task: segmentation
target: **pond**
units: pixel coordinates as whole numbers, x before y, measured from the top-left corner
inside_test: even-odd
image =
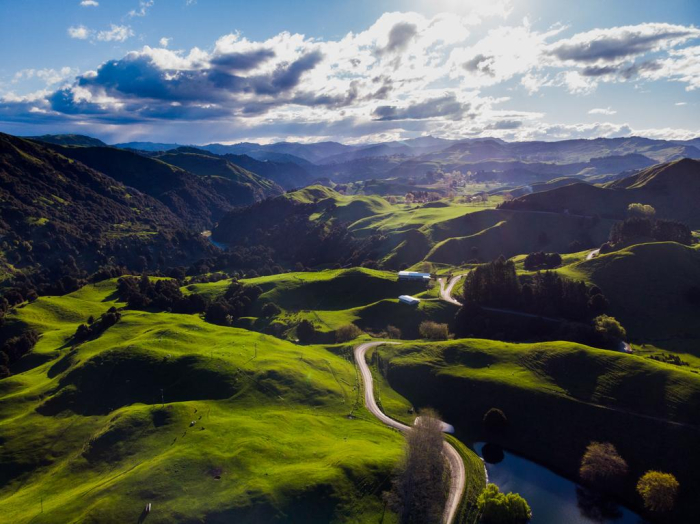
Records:
[[[638,515],[612,501],[601,501],[601,498],[571,481],[538,464],[510,452],[487,446],[485,451],[488,459],[486,466],[490,482],[496,484],[501,491],[518,493],[526,499],[533,512],[532,524],[638,524],[646,522]],[[483,459],[484,443],[477,443],[474,449]]]

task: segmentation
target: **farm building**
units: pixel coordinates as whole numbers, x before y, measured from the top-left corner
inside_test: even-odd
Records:
[[[410,305],[416,305],[420,303],[420,299],[407,295],[402,295],[398,297],[399,301],[399,302]]]
[[[431,274],[429,273],[414,272],[408,271],[399,271],[398,275],[398,279],[401,280],[424,281],[429,281],[431,278]]]

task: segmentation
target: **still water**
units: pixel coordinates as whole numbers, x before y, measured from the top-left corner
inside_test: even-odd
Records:
[[[639,524],[645,522],[641,517],[629,510],[612,502],[601,503],[599,498],[587,492],[575,483],[538,464],[507,451],[492,453],[487,451],[488,460],[493,460],[490,455],[496,455],[496,460],[503,459],[496,463],[485,462],[490,482],[496,484],[502,492],[511,492],[518,493],[526,499],[533,512],[532,524]],[[484,443],[477,443],[474,448],[478,454],[483,457]]]

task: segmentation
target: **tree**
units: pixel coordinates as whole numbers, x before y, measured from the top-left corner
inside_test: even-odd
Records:
[[[508,423],[507,418],[502,410],[495,408],[490,408],[485,414],[483,418],[483,423],[487,431],[494,433],[502,433],[507,427]]]
[[[650,218],[654,218],[656,211],[652,206],[639,203],[633,203],[629,205],[627,211],[629,216],[633,217]]]
[[[424,338],[432,340],[447,340],[449,333],[447,324],[442,324],[431,321],[424,321],[420,324],[419,329],[420,335]]]
[[[335,333],[336,342],[341,343],[350,341],[360,336],[362,332],[356,325],[352,324],[348,324],[337,329]]]
[[[444,443],[441,425],[436,413],[430,410],[423,410],[416,424],[406,435],[406,447],[405,456],[400,466],[391,491],[388,495],[388,501],[393,510],[398,514],[400,523],[428,524],[441,522],[442,515],[449,479],[443,452]]]
[[[626,462],[618,453],[615,447],[610,443],[591,442],[587,447],[582,459],[579,472],[583,481],[591,485],[595,484],[597,488],[609,489],[615,487],[628,472],[628,467]]]
[[[513,493],[503,494],[495,484],[488,484],[477,500],[477,506],[481,515],[481,522],[485,524],[519,524],[528,522],[532,517],[532,512],[526,500],[518,494]]]
[[[276,304],[272,302],[267,302],[262,308],[262,313],[265,318],[269,318],[280,314],[281,310]]]
[[[620,341],[625,341],[627,334],[623,326],[613,317],[603,314],[594,319],[593,323],[595,331],[604,345],[612,345]]]
[[[314,326],[309,320],[305,319],[298,324],[296,331],[300,342],[304,343],[308,343],[312,341],[315,335],[316,331]]]
[[[674,475],[667,473],[652,470],[644,474],[640,479],[637,485],[637,490],[644,502],[645,507],[650,510],[656,512],[667,512],[674,508],[679,486],[679,484]]]
[[[400,329],[394,326],[390,325],[388,325],[386,329],[387,335],[389,338],[396,339],[401,339],[402,334]]]

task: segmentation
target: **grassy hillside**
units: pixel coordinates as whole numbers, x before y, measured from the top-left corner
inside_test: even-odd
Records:
[[[613,182],[605,187],[597,187],[580,184],[571,185],[524,196],[503,205],[509,209],[561,212],[565,210],[577,214],[597,215],[619,219],[626,217],[627,206],[632,203],[642,203],[651,205],[656,209],[658,218],[668,218],[683,221],[693,228],[700,227],[700,219],[697,212],[697,203],[700,198],[700,161],[686,158],[650,167],[633,176]]]
[[[0,382],[0,460],[3,465],[0,486],[0,510],[11,522],[137,522],[146,503],[154,504],[147,521],[270,522],[291,520],[309,522],[366,522],[380,519],[384,507],[379,495],[403,448],[401,435],[382,426],[360,407],[355,370],[341,347],[331,352],[320,346],[299,346],[254,332],[210,325],[196,316],[124,310],[122,319],[100,337],[73,348],[70,339],[78,324],[116,304],[114,281],[107,281],[63,297],[44,297],[20,309],[9,320],[36,328],[42,335],[31,360],[13,376]]]
[[[276,322],[288,326],[284,331],[284,336],[295,338],[294,326],[303,318],[313,322],[322,340],[334,341],[334,330],[352,323],[369,332],[381,333],[389,324],[399,328],[405,338],[419,338],[418,327],[423,320],[431,320],[449,324],[452,328],[457,307],[436,300],[435,294],[422,283],[398,281],[395,273],[358,268],[344,270],[327,270],[316,272],[296,272],[242,280],[247,284],[260,286],[263,292],[251,312],[251,318],[241,319],[240,325],[260,331],[270,331]],[[212,299],[225,293],[230,281],[225,280],[214,283],[196,284],[186,286],[186,291],[200,293]],[[260,318],[263,305],[271,301],[282,309],[281,314],[271,319]],[[410,294],[425,299],[417,308],[398,303],[397,299],[400,294]]]
[[[640,502],[633,490],[636,478],[650,468],[673,472],[682,484],[678,512],[671,521],[686,522],[697,510],[697,470],[700,465],[698,454],[678,453],[692,448],[700,433],[700,416],[696,408],[700,395],[700,376],[688,370],[638,357],[562,342],[531,344],[511,344],[495,341],[467,339],[440,343],[414,343],[379,348],[380,356],[386,363],[388,382],[396,391],[417,407],[429,405],[437,409],[457,430],[457,435],[462,441],[492,439],[573,479],[586,446],[591,440],[608,441],[615,445],[630,466],[629,481],[619,495],[635,508]],[[481,421],[485,412],[492,407],[503,409],[510,427],[501,438],[485,434]]]
[[[493,260],[502,254],[508,258],[519,254],[540,251],[565,253],[571,251],[570,244],[576,240],[584,246],[593,246],[598,245],[607,239],[612,221],[570,215],[536,212],[524,212],[505,210],[489,210],[461,217],[435,226],[432,230],[432,236],[437,242],[425,258],[429,261],[457,265],[475,258],[485,261]]]
[[[689,353],[700,357],[700,322],[700,306],[691,303],[687,295],[692,287],[700,286],[700,251],[697,246],[693,248],[670,242],[635,245],[621,250],[567,266],[559,271],[564,275],[594,283],[603,289],[611,304],[610,313],[621,321],[634,341],[651,343],[659,347]]]

